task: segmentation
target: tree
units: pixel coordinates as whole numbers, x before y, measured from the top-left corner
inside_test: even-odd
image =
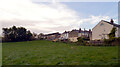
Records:
[[[41,33],[38,35],[38,39],[43,40],[41,39],[45,39],[43,38],[44,34],[42,33]]]
[[[2,29],[4,34],[4,38],[1,39],[4,41],[10,41],[8,33],[9,33],[9,29],[8,28],[4,28]]]
[[[86,43],[85,38],[80,37],[76,39],[78,40],[77,43],[79,45],[86,45]]]
[[[115,36],[116,30],[117,32],[116,27],[113,27],[111,31],[108,35],[109,39],[104,39],[104,43],[107,45],[113,45],[118,44],[116,42],[120,41],[120,39],[116,37]]]
[[[32,33],[29,31],[27,31],[27,34],[26,39],[31,40],[32,40]]]
[[[109,38],[109,39],[115,37],[115,32],[117,31],[116,28],[117,27],[113,27],[110,33],[108,34]]]
[[[14,26],[10,28],[3,28],[4,40],[5,41],[9,42],[7,41],[11,42],[24,41],[31,40],[32,35],[30,31],[26,31],[28,30],[23,27],[18,27],[18,28],[15,26]]]

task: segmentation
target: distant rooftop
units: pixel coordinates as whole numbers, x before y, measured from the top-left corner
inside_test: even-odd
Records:
[[[46,34],[45,36],[55,35],[59,35],[61,34],[57,32],[57,33]]]

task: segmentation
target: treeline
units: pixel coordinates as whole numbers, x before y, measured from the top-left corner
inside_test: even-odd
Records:
[[[29,30],[27,31],[28,30],[23,27],[18,27],[14,26],[10,28],[2,28],[4,37],[2,39],[3,42],[14,42],[25,41],[29,41],[33,39],[32,36],[32,34]]]

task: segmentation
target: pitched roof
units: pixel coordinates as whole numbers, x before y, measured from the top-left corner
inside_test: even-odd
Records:
[[[91,33],[91,31],[85,30],[79,30],[79,33]]]
[[[46,36],[55,35],[60,35],[60,33],[53,33],[49,34],[46,34]]]
[[[116,27],[120,28],[120,25],[118,24],[113,23],[103,20],[101,20],[92,30],[100,23],[101,23],[101,21],[105,22]]]
[[[119,27],[120,29],[120,25],[118,24],[113,23],[103,20],[101,20],[112,25],[116,27]]]
[[[61,34],[64,34],[69,33],[69,31],[66,31]]]
[[[75,30],[70,31],[69,36],[70,37],[78,37],[79,30],[73,29]]]
[[[74,32],[72,31],[76,32],[79,32],[79,30],[74,29],[71,31],[69,32]]]

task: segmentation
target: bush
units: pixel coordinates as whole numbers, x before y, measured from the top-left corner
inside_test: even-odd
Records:
[[[113,37],[109,39],[104,39],[104,42],[106,46],[109,45],[111,46],[118,45],[120,44],[120,36],[119,38]]]
[[[108,35],[109,37],[109,39],[104,39],[104,43],[107,45],[113,45],[111,46],[115,45],[119,45],[120,43],[120,37],[116,38],[118,37],[115,37],[116,28],[114,26],[111,31]]]
[[[77,37],[78,42],[77,40],[77,45],[84,45],[85,46],[87,42],[85,40],[86,38],[79,37],[78,39]]]
[[[108,34],[109,38],[110,39],[114,37],[115,37],[115,32],[117,31],[116,28],[117,27],[113,27],[110,33]]]

